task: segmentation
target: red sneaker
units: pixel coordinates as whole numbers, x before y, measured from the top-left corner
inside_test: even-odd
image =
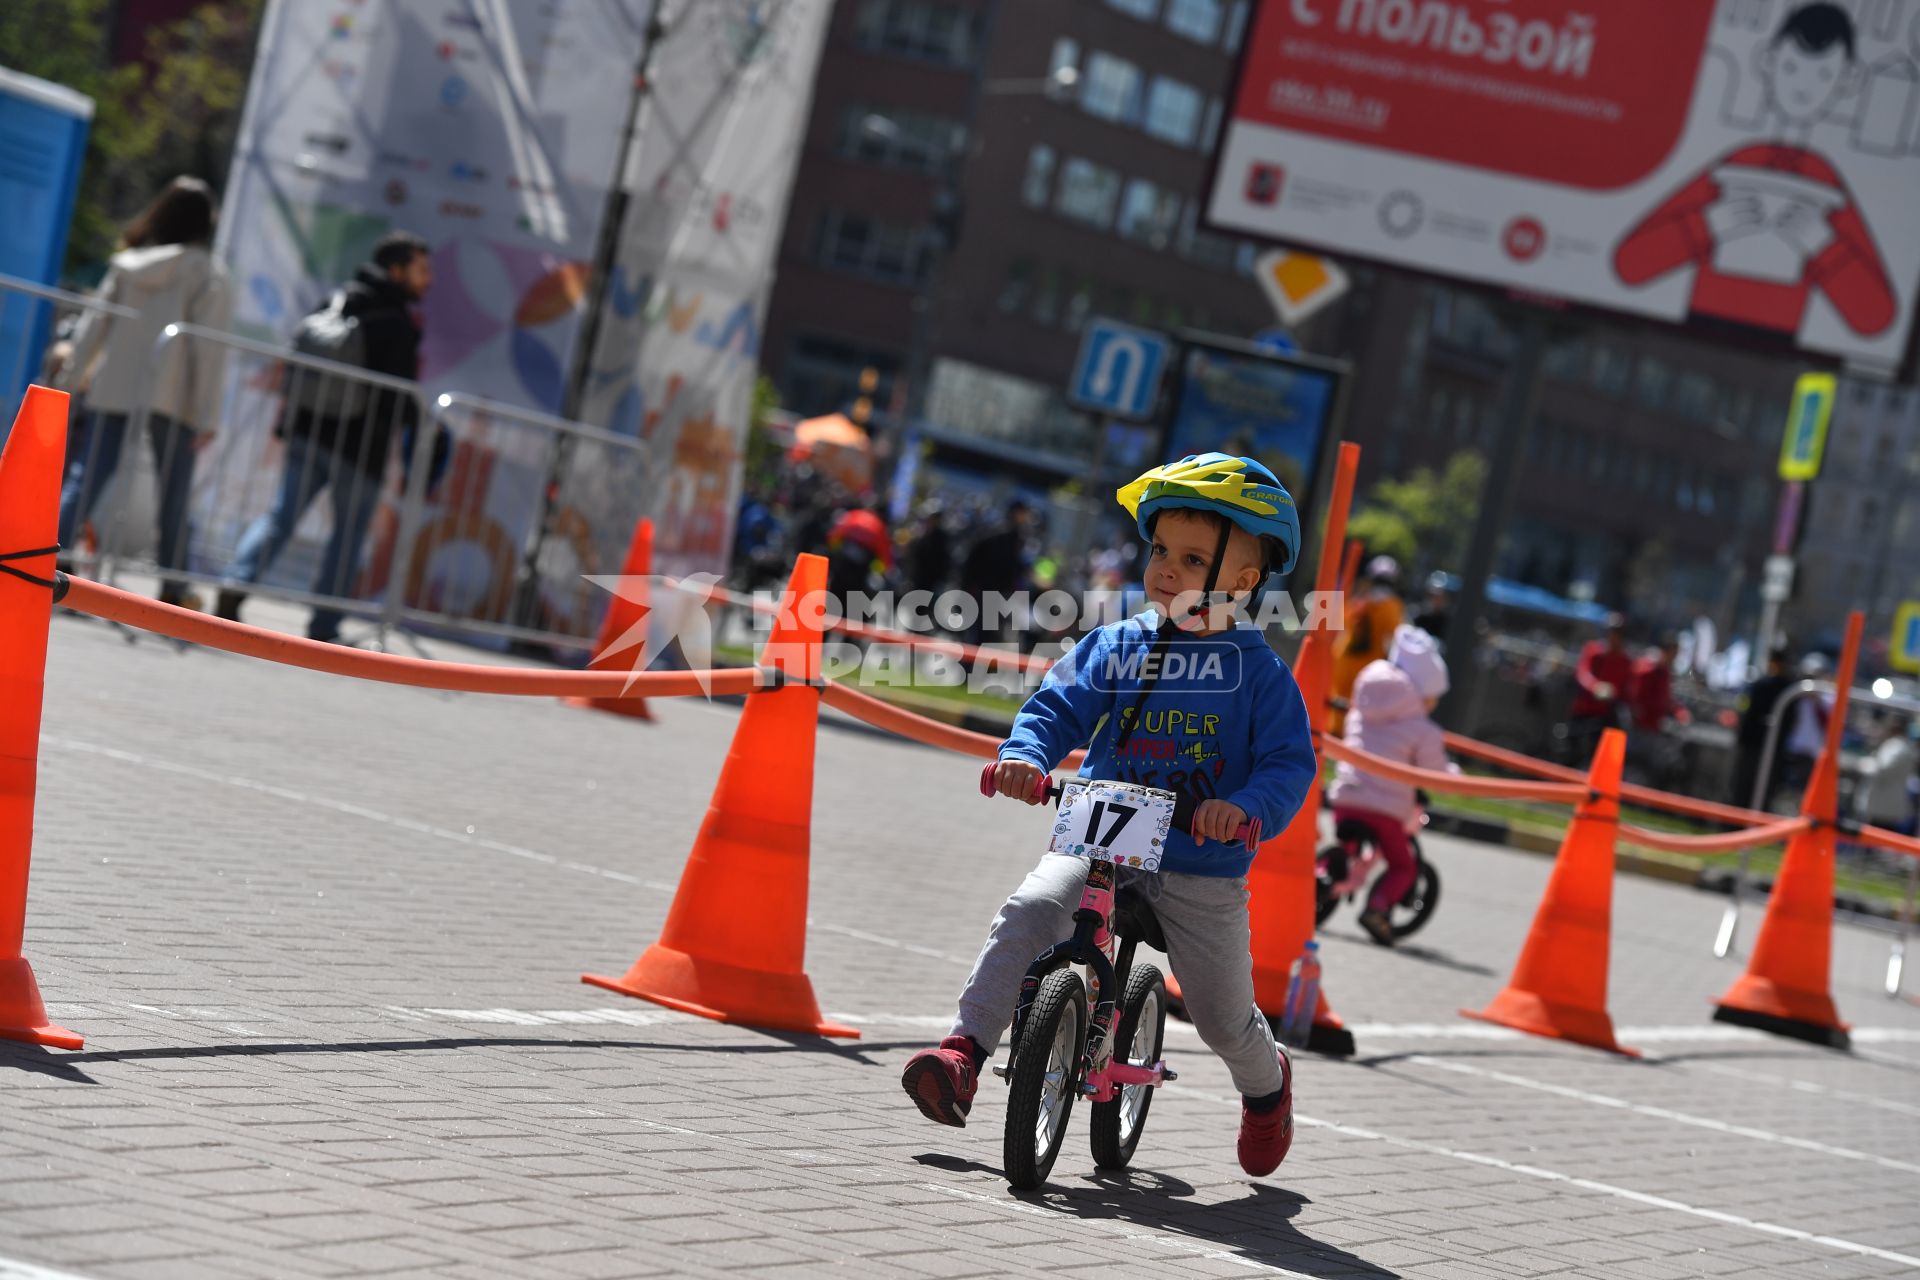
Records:
[[[920,1051],[908,1060],[902,1075],[902,1086],[924,1115],[936,1122],[955,1127],[964,1127],[978,1085],[973,1042],[966,1036],[949,1036],[937,1048]]]
[[[1287,1156],[1293,1136],[1292,1067],[1285,1050],[1281,1048],[1280,1055],[1283,1082],[1280,1104],[1266,1113],[1255,1113],[1243,1102],[1242,1120],[1238,1135],[1237,1152],[1240,1165],[1250,1176],[1261,1177],[1273,1173]]]

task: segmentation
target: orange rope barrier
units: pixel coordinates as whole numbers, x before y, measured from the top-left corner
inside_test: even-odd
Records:
[[[838,620],[826,620],[823,624],[827,630],[843,632],[851,636],[957,656],[966,661],[974,661],[985,658],[993,665],[1025,671],[1035,670],[1046,672],[1056,661],[1039,656],[888,630],[843,618]],[[713,600],[761,613],[778,613],[779,605],[716,587],[705,588]]]
[[[376,653],[281,634],[170,605],[72,576],[62,607],[202,646],[315,671],[390,684],[453,691],[518,696],[615,698],[745,694],[759,686],[759,671],[749,668],[699,672],[569,672],[453,663]]]
[[[1480,778],[1404,765],[1357,749],[1339,739],[1322,735],[1320,747],[1329,756],[1380,776],[1414,786],[1472,796],[1578,803],[1586,798],[1588,790],[1584,782],[1578,784]]]
[[[1681,796],[1633,784],[1622,786],[1621,799],[1648,808],[1735,826],[1762,825],[1778,821],[1780,815]],[[1469,756],[1509,770],[1562,781],[1584,780],[1585,774],[1576,769],[1558,765],[1449,732],[1445,737],[1446,747],[1457,754]]]
[[[1807,818],[1780,819],[1768,825],[1735,832],[1697,836],[1689,836],[1623,824],[1619,828],[1621,838],[1646,847],[1675,853],[1708,856],[1777,842],[1799,834],[1814,825]]]
[[[1863,843],[1870,843],[1893,852],[1897,852],[1910,857],[1920,857],[1920,839],[1906,836],[1872,825],[1865,825],[1859,830],[1858,840]]]
[[[945,724],[916,714],[844,685],[830,683],[823,694],[827,705],[874,727],[932,746],[985,759],[997,759],[1001,740],[987,735]],[[1077,750],[1063,762],[1061,767],[1078,767],[1086,753]]]

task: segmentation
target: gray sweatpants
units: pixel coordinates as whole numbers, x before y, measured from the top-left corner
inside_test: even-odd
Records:
[[[1121,870],[1118,884],[1141,892],[1152,903],[1168,945],[1168,955],[1189,1014],[1203,1041],[1224,1060],[1240,1093],[1258,1097],[1282,1088],[1277,1046],[1266,1019],[1255,1006],[1245,879]],[[1029,966],[1048,946],[1068,938],[1086,879],[1087,860],[1048,852],[1000,910],[964,988],[951,1034],[970,1036],[991,1054],[1011,1020],[1022,980]]]

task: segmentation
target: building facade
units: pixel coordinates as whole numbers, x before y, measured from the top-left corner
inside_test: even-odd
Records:
[[[1245,338],[1277,321],[1251,274],[1258,245],[1203,230],[1198,210],[1249,6],[1237,0],[849,0],[839,6],[825,54],[770,311],[764,361],[790,409],[809,414],[846,407],[871,368],[876,406],[1015,457],[1048,457],[1063,475],[1106,453],[1091,420],[1066,405],[1063,394],[1087,319],[1103,315],[1170,332],[1190,328]],[[1772,464],[1796,369],[1788,362],[1694,341],[1671,329],[1588,320],[1556,321],[1499,573],[1564,595],[1632,609],[1649,626],[1676,626],[1704,614],[1730,629],[1753,613],[1777,495]],[[1345,435],[1365,448],[1360,497],[1373,481],[1495,445],[1514,341],[1491,295],[1353,266],[1354,291],[1300,335],[1309,350],[1350,360],[1358,370]]]

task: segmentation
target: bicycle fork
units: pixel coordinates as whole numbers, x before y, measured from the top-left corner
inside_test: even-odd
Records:
[[[1079,1091],[1097,1102],[1111,1101],[1120,1086],[1160,1083],[1177,1078],[1162,1062],[1149,1069],[1113,1061],[1112,1032],[1119,994],[1115,957],[1123,959],[1118,972],[1130,970],[1133,946],[1131,939],[1124,946],[1109,926],[1114,906],[1115,869],[1110,863],[1091,862],[1079,907],[1074,911],[1074,936],[1050,947],[1031,965],[1023,979],[1010,1031],[1011,1043],[1018,1047],[1027,1017],[1045,979],[1055,970],[1076,963],[1091,969],[1092,1007],[1086,1041],[1079,1063]],[[1007,1076],[1011,1065],[993,1067],[996,1075]]]

